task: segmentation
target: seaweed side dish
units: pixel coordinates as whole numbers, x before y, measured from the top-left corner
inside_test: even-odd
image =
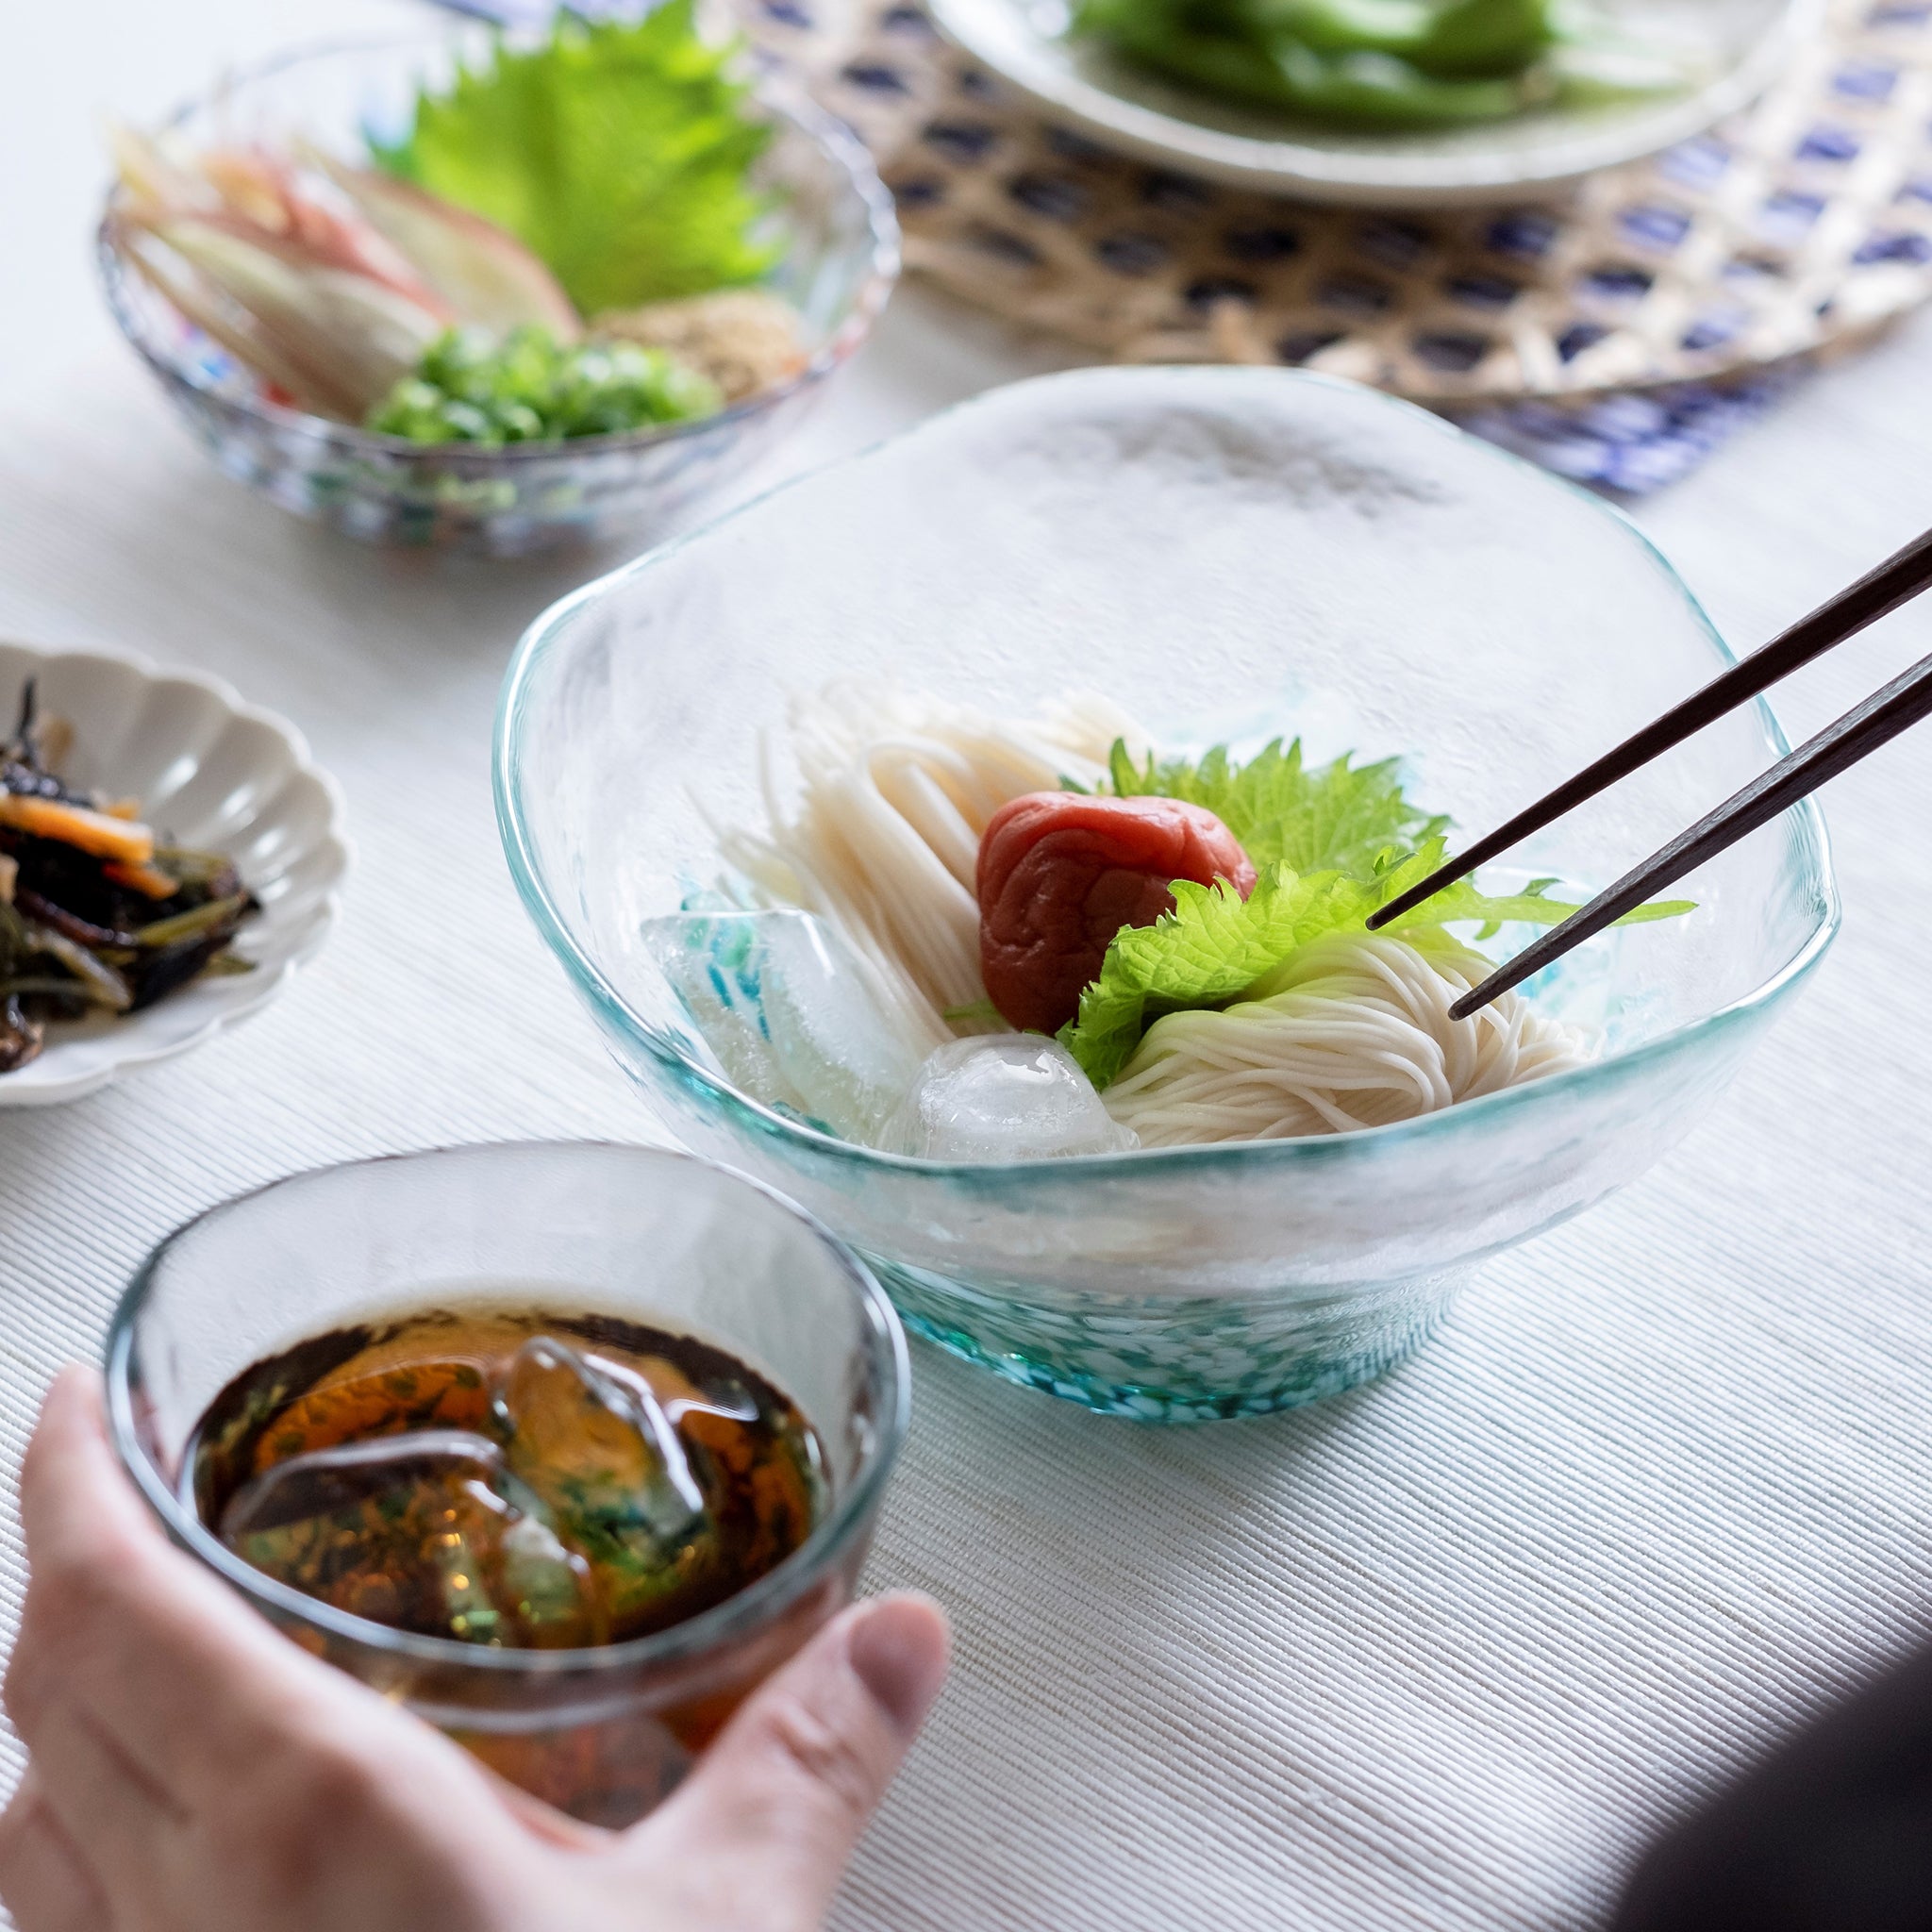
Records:
[[[0,1076],[25,1066],[44,1048],[46,1024],[103,1011],[121,1016],[147,1008],[204,974],[251,971],[230,948],[243,921],[259,907],[225,856],[169,842],[141,820],[139,803],[75,787],[58,774],[74,735],[64,721],[41,715],[35,682],[25,682],[16,726],[0,743]]]

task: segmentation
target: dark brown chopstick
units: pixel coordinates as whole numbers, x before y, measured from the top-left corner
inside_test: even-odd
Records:
[[[1768,821],[1932,711],[1932,656],[1927,657],[1784,758],[1455,1002],[1450,1010],[1453,1018],[1464,1019]]]
[[[1381,927],[1694,733],[1932,586],[1932,531],[1927,531],[1840,592],[1424,879],[1379,908],[1366,922],[1371,929]]]

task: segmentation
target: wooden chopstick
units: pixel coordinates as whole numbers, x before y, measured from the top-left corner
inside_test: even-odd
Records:
[[[1630,737],[1417,884],[1377,909],[1366,922],[1371,930],[1381,927],[1694,733],[1932,586],[1932,530],[1928,530],[1822,606]]]
[[[1932,711],[1932,656],[1928,656],[1794,751],[1456,1001],[1449,1009],[1453,1018],[1464,1019],[1768,821]]]

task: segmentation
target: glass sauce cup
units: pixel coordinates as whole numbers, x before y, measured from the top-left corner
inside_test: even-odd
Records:
[[[139,1270],[112,1322],[106,1353],[110,1431],[126,1468],[176,1542],[223,1576],[293,1641],[444,1730],[509,1781],[586,1823],[620,1828],[664,1798],[744,1697],[851,1599],[909,1409],[909,1372],[902,1328],[884,1292],[853,1255],[801,1210],[758,1184],[689,1156],[589,1142],[497,1144],[399,1156],[300,1174],[213,1208],[165,1239]],[[216,1394],[238,1374],[295,1342],[345,1325],[470,1300],[611,1316],[706,1340],[766,1376],[801,1409],[819,1439],[828,1496],[822,1517],[798,1550],[745,1590],[682,1624],[633,1641],[577,1650],[495,1649],[393,1629],[331,1607],[252,1568],[215,1537],[193,1510],[189,1456],[195,1427]]]

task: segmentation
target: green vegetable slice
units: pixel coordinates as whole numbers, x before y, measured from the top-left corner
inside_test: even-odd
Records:
[[[631,432],[646,425],[702,418],[722,409],[724,399],[710,379],[680,364],[664,351],[624,342],[560,345],[546,328],[525,325],[499,341],[484,330],[450,330],[428,347],[415,374],[401,379],[366,417],[365,427],[425,444],[470,442],[487,446]]]
[[[1307,119],[1367,128],[1427,128],[1499,120],[1548,103],[1575,106],[1679,88],[1692,75],[1689,62],[1619,37],[1588,0],[1075,0],[1074,31],[1108,41],[1126,59],[1226,99],[1256,103]]]

